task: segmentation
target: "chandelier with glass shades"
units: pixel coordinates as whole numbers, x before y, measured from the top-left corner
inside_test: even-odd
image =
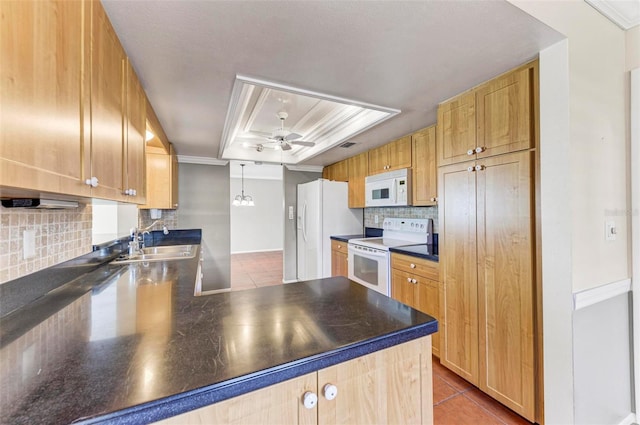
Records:
[[[242,188],[241,195],[236,195],[232,203],[233,206],[255,206],[254,202],[251,196],[244,194],[244,172],[243,174],[245,164],[240,164],[241,168],[241,173]]]

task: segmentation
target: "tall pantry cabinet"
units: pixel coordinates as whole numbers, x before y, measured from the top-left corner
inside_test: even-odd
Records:
[[[537,62],[533,62],[495,79],[440,106],[438,115],[445,123],[438,122],[438,150],[445,165],[438,169],[440,234],[440,267],[443,286],[440,303],[441,325],[440,359],[442,364],[479,387],[483,391],[531,421],[541,420],[536,415],[536,369],[537,353],[536,326],[541,318],[536,317],[535,240],[534,162],[536,93],[534,92]],[[454,139],[459,146],[453,150],[440,145]]]

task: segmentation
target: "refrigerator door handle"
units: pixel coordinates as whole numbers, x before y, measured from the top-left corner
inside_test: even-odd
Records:
[[[306,201],[303,205],[302,218],[302,232],[303,238],[305,242],[307,241],[306,228],[306,210],[307,206]]]

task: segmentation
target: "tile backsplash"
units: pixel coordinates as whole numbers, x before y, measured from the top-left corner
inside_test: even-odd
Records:
[[[92,205],[81,204],[77,209],[61,210],[15,209],[0,208],[0,284],[71,259],[92,251]],[[24,232],[30,230],[35,231],[35,257],[25,259],[23,254],[24,244]]]
[[[434,222],[434,233],[439,233],[438,216],[438,209],[437,205],[432,207],[370,207],[364,209],[364,216],[365,226],[368,227],[382,228],[382,223],[385,218],[417,218],[421,219],[432,218]],[[376,214],[378,217],[378,221],[376,224],[375,219]]]
[[[161,218],[158,220],[162,220],[168,229],[177,229],[178,225],[178,210],[161,210]],[[144,228],[152,224],[155,220],[150,218],[150,210],[146,209],[139,209],[138,212],[138,228]],[[162,224],[157,224],[150,230],[162,230]]]

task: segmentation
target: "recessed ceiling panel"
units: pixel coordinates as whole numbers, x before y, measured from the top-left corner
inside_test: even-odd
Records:
[[[218,157],[225,159],[247,160],[294,164],[307,160],[380,123],[398,114],[399,110],[319,93],[243,76],[237,76],[231,96]]]

